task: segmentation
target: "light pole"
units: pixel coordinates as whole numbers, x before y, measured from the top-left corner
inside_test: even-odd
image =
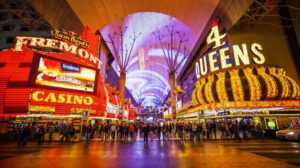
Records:
[[[172,116],[172,120],[176,120],[176,94],[173,93],[176,92],[176,72],[182,64],[189,53],[188,54],[187,48],[183,46],[185,42],[189,41],[185,37],[186,34],[175,30],[175,28],[171,17],[171,24],[166,26],[166,34],[165,34],[161,31],[153,32],[153,34],[158,40],[160,44],[169,72],[169,81],[171,93],[171,100]],[[179,58],[180,54],[182,56],[181,61]],[[164,40],[165,37],[170,37],[166,40]]]
[[[141,34],[141,33],[137,34],[133,28],[132,36],[130,36],[131,40],[131,42],[127,42],[125,39],[125,35],[128,27],[127,26],[123,27],[120,26],[122,25],[118,25],[116,30],[107,35],[108,40],[106,42],[111,44],[114,53],[113,55],[119,67],[120,71],[120,81],[119,79],[120,87],[120,104],[121,108],[120,109],[123,113],[124,100],[125,90],[126,78],[126,74],[129,63],[132,59],[134,54],[132,54],[134,47],[136,41]],[[121,112],[119,118],[123,118],[123,116]]]

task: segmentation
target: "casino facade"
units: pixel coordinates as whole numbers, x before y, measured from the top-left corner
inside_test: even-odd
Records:
[[[271,41],[273,35],[276,34],[278,38],[285,35],[281,30],[270,27],[258,26],[256,25],[251,28],[235,31],[227,31],[224,25],[222,25],[222,20],[218,18],[214,18],[209,26],[206,38],[202,44],[194,60],[190,62],[194,69],[187,67],[187,69],[180,78],[182,88],[187,92],[182,95],[178,95],[178,99],[183,102],[181,109],[177,110],[177,119],[185,121],[218,122],[218,121],[243,120],[257,123],[260,122],[268,130],[275,130],[286,127],[292,124],[300,124],[300,93],[299,80],[296,67],[287,48],[286,53],[277,51],[284,48],[286,44],[285,40]],[[279,54],[283,54],[286,60],[282,61],[283,56]]]
[[[81,36],[75,35],[70,32],[55,30],[56,35],[52,38],[32,37],[16,37],[16,42],[14,48],[5,50],[0,52],[0,78],[1,82],[0,99],[0,115],[12,122],[33,121],[41,122],[66,120],[66,122],[75,122],[80,123],[83,112],[87,112],[90,120],[107,119],[119,119],[118,114],[118,96],[114,95],[112,90],[110,84],[103,82],[101,70],[101,62],[98,51],[99,35],[92,34],[89,29],[85,28]],[[130,100],[126,102],[124,120],[132,120],[134,111],[131,107]],[[58,33],[61,34],[57,39]]]

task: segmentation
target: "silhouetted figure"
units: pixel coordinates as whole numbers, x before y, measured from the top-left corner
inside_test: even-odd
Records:
[[[149,124],[145,125],[143,128],[144,138],[144,142],[147,143],[148,143],[148,136],[150,131],[150,127]]]

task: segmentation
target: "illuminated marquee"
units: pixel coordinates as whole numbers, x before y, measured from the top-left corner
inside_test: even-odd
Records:
[[[54,113],[55,111],[55,107],[49,106],[38,106],[30,105],[28,110],[30,114],[35,113]]]
[[[96,110],[85,108],[81,108],[75,107],[70,109],[72,115],[73,114],[78,114],[83,115],[81,114],[85,111],[89,111],[90,114],[96,114]]]
[[[37,102],[43,102],[60,103],[70,104],[77,105],[75,104],[84,105],[92,105],[93,103],[93,98],[89,96],[81,96],[69,94],[60,93],[62,94],[56,94],[52,92],[48,93],[46,93],[43,91],[36,91],[32,93],[32,99]]]
[[[48,86],[62,88],[92,92],[94,91],[96,75],[96,70],[78,66],[71,64],[42,57],[40,57],[40,58],[37,77],[36,76],[35,84],[44,86]]]
[[[98,57],[94,56],[94,55],[83,48],[81,48],[76,45],[69,44],[66,42],[54,39],[45,38],[37,37],[28,37],[18,36],[17,38],[16,36],[16,41],[14,49],[16,51],[23,51],[23,45],[26,45],[34,47],[50,48],[64,51],[69,52],[70,52],[73,54],[78,55],[82,58],[89,61],[93,64],[98,65],[99,70],[101,66],[101,62]]]
[[[261,51],[263,50],[262,46],[258,43],[254,43],[250,45],[251,56],[250,58],[249,49],[247,44],[242,44],[241,47],[238,45],[232,45],[233,57],[229,55],[229,47],[225,46],[225,42],[221,41],[228,35],[225,33],[220,35],[219,28],[217,22],[213,22],[211,30],[207,37],[206,41],[208,45],[213,44],[212,47],[213,50],[200,58],[198,62],[196,62],[195,69],[196,74],[197,78],[199,78],[204,75],[208,73],[235,66],[244,65],[249,65],[251,61],[256,64],[261,64],[265,63],[265,58]],[[221,62],[219,66],[216,65],[217,62]]]

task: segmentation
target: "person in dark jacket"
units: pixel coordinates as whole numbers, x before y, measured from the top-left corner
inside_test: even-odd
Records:
[[[234,136],[234,140],[237,141],[241,141],[241,139],[239,135],[239,128],[236,121],[233,122],[231,127],[232,127],[233,134]]]
[[[42,144],[44,141],[45,134],[45,130],[43,126],[41,126],[38,130],[38,144]]]
[[[92,127],[90,122],[89,124],[86,128],[85,132],[86,138],[86,143],[90,143],[91,141],[91,139]]]
[[[197,139],[197,143],[201,143],[200,142],[201,136],[202,138],[204,143],[205,141],[203,133],[203,127],[201,123],[199,123],[198,125],[197,123],[197,127],[196,134],[197,138],[195,139]]]
[[[143,128],[144,138],[144,143],[148,143],[148,137],[150,130],[150,126],[148,123],[146,126],[145,124]]]
[[[161,127],[159,123],[157,126],[157,135],[159,141],[161,138]]]
[[[28,125],[26,123],[26,125],[24,124],[21,129],[20,140],[18,144],[19,145],[23,145],[23,146],[27,144],[27,140],[31,135],[31,131]]]

